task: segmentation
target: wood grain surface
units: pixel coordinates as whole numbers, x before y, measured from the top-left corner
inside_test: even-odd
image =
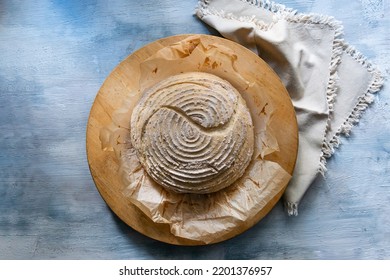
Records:
[[[88,162],[93,178],[102,197],[114,212],[127,224],[138,231],[154,239],[172,244],[183,245],[203,245],[203,241],[180,238],[172,234],[168,224],[155,223],[134,206],[123,193],[124,185],[119,172],[120,164],[114,152],[103,151],[100,139],[100,131],[111,123],[114,111],[119,109],[128,97],[129,92],[139,90],[140,64],[163,48],[192,37],[193,35],[178,35],[162,38],[145,46],[133,53],[118,65],[107,78],[98,92],[90,113],[87,130],[87,148]],[[238,44],[216,36],[204,35],[197,35],[204,45],[219,44],[232,50],[237,58],[234,65],[235,69],[245,69],[246,78],[251,82],[256,83],[262,88],[256,94],[256,100],[268,100],[266,104],[274,108],[269,128],[278,142],[279,150],[266,157],[277,163],[291,175],[294,169],[298,147],[298,129],[293,106],[287,92],[280,79],[266,63],[252,52]],[[245,221],[222,235],[216,235],[210,243],[215,243],[227,240],[246,230],[256,223],[268,213],[280,198],[286,187],[284,180],[277,188],[276,194],[270,192],[263,197],[264,206],[254,215],[249,216]],[[258,117],[253,111],[252,118]],[[246,203],[245,199],[241,202]]]
[[[183,1],[165,0],[147,1],[121,0],[109,1],[97,0],[75,1],[20,1],[2,0],[0,6],[0,259],[390,259],[390,91],[387,83],[351,134],[350,138],[345,139],[335,155],[328,161],[328,171],[325,178],[319,177],[303,198],[298,217],[287,217],[280,203],[261,221],[243,234],[224,242],[207,246],[193,247],[169,245],[144,236],[126,225],[107,207],[96,188],[89,171],[85,148],[87,120],[96,94],[106,78],[120,61],[136,50],[157,39],[172,35],[193,33],[218,34],[193,16],[197,0]],[[327,14],[343,22],[346,41],[364,54],[385,73],[389,74],[390,29],[389,0],[281,0],[277,1],[299,11]]]

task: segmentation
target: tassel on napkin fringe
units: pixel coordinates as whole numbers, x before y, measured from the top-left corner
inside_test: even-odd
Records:
[[[298,203],[296,203],[284,201],[284,206],[288,215],[291,216],[298,216]]]

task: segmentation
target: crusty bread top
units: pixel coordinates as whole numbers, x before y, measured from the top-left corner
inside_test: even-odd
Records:
[[[131,121],[131,141],[141,163],[149,175],[159,184],[171,191],[182,193],[194,193],[201,194],[215,192],[230,185],[242,176],[251,160],[254,148],[254,136],[252,120],[248,108],[238,91],[228,82],[214,75],[202,72],[190,72],[169,77],[144,92],[140,100],[133,111]]]

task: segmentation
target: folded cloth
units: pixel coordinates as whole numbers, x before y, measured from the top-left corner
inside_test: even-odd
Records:
[[[340,144],[340,135],[348,136],[354,124],[357,123],[362,113],[374,99],[373,94],[379,91],[383,83],[383,78],[380,72],[360,53],[343,40],[342,24],[329,16],[299,13],[282,5],[265,0],[201,0],[195,12],[200,19],[217,30],[223,36],[239,43],[253,51],[269,64],[279,76],[290,94],[296,112],[299,129],[299,150],[294,174],[283,196],[285,207],[289,215],[298,215],[298,203],[319,173],[324,174],[326,170],[326,161]]]

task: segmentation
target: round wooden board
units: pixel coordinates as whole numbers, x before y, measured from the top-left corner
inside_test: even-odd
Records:
[[[88,161],[91,173],[98,190],[107,204],[119,218],[134,229],[147,236],[167,243],[181,245],[201,245],[201,242],[179,238],[170,233],[169,225],[164,224],[156,224],[148,218],[136,207],[130,203],[123,195],[121,191],[123,183],[118,173],[119,164],[113,152],[102,151],[99,135],[101,128],[110,124],[113,111],[121,106],[127,95],[134,86],[138,84],[140,74],[139,64],[162,48],[194,35],[178,35],[161,39],[145,46],[132,54],[119,64],[106,79],[98,93],[91,109],[87,127],[87,141],[86,145]],[[239,56],[236,62],[239,69],[244,69],[248,73],[253,73],[253,80],[260,84],[265,90],[258,95],[267,94],[271,99],[275,109],[270,125],[278,142],[280,150],[269,155],[266,159],[276,162],[292,175],[297,155],[298,143],[298,130],[295,113],[289,95],[279,78],[267,64],[252,52],[238,44],[222,38],[208,35],[199,35],[203,42],[223,44],[233,50]],[[238,230],[233,233],[218,237],[212,243],[221,242],[247,230],[265,216],[273,207],[283,194],[286,185],[280,185],[280,190],[277,195],[267,198],[265,206],[253,217],[249,220]]]

